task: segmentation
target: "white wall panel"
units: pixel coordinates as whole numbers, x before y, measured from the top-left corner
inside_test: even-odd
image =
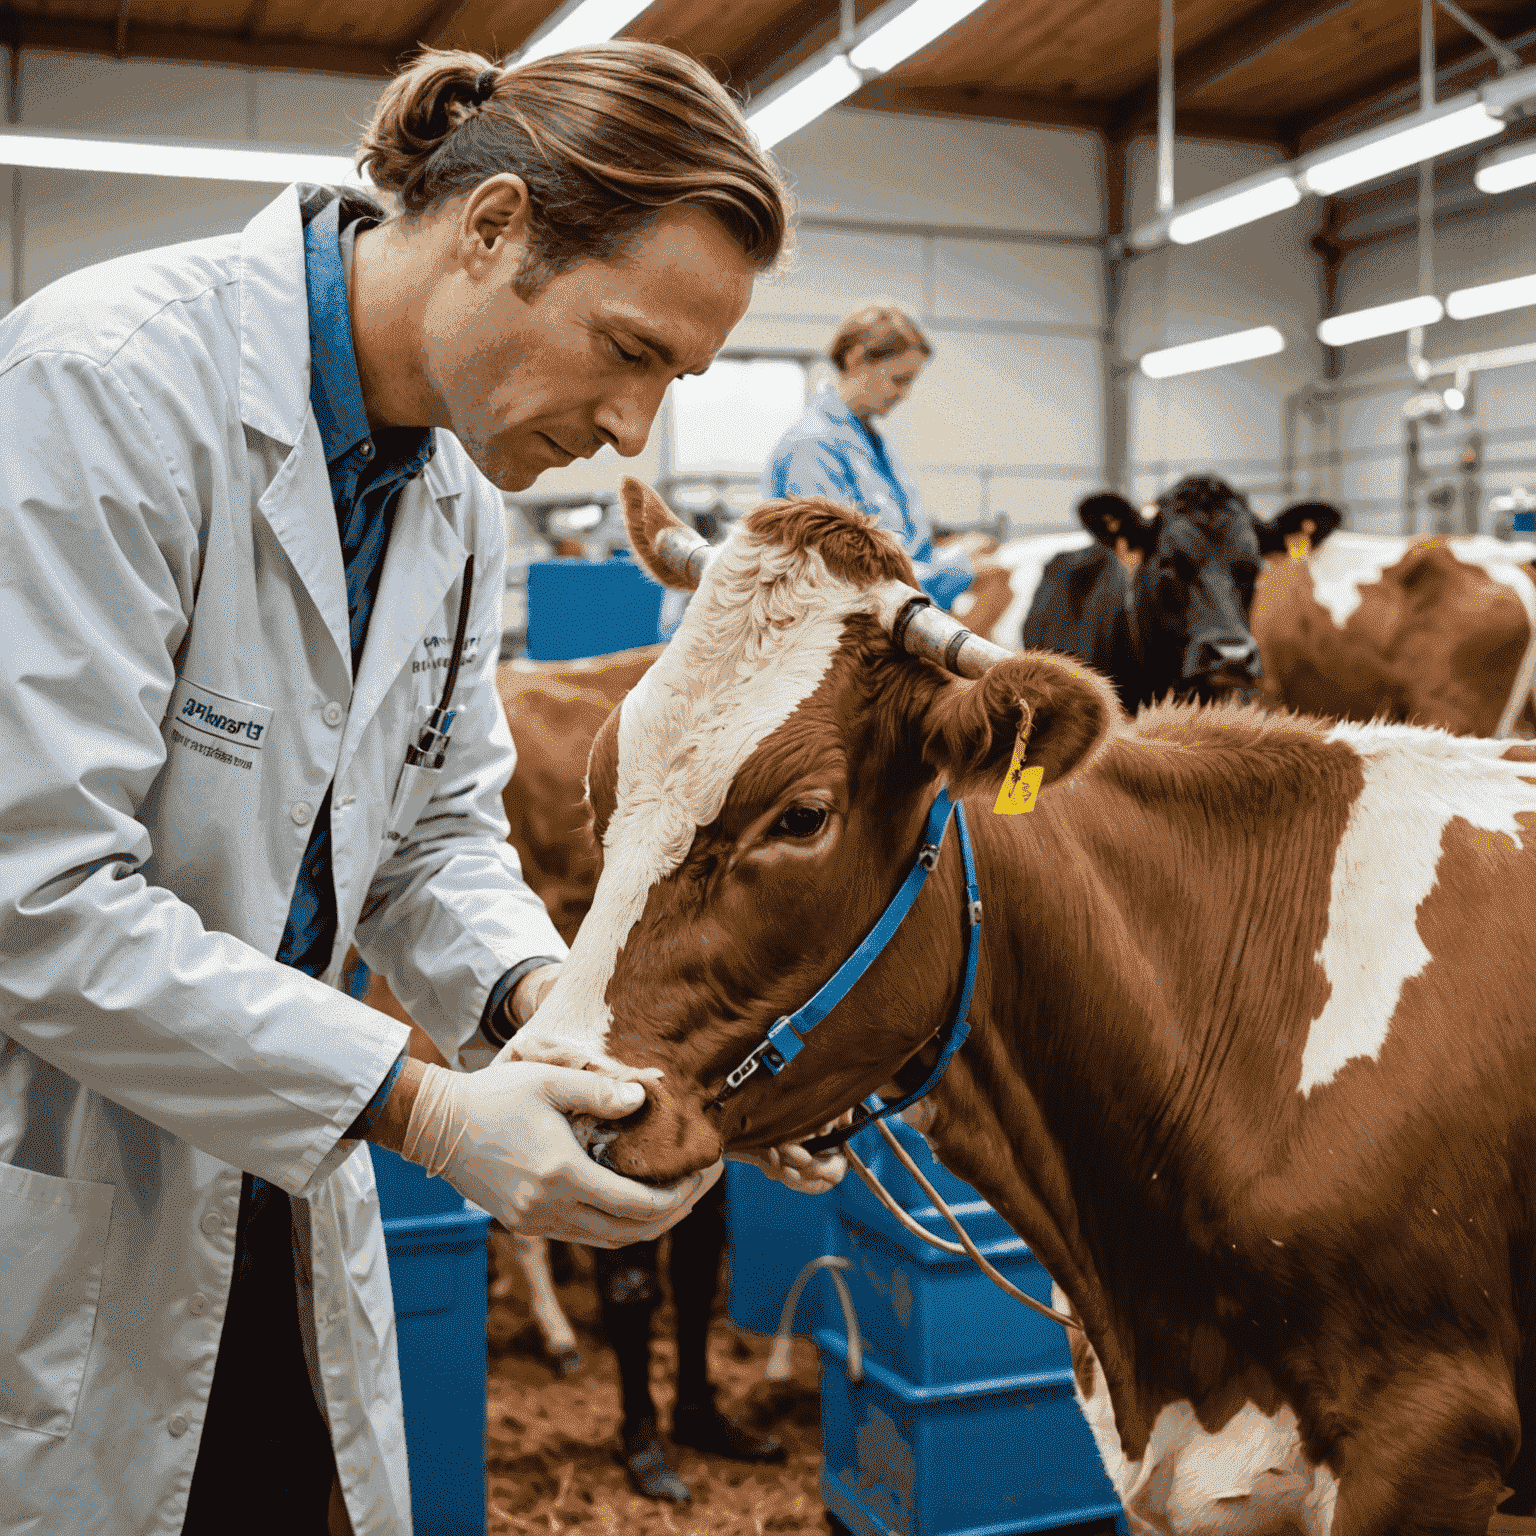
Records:
[[[1025,321],[1093,325],[1102,325],[1101,261],[1097,249],[942,239],[933,240],[933,312],[938,317],[1010,322]]]
[[[836,322],[874,297],[886,298],[919,312],[924,302],[924,246],[919,238],[856,232],[808,230],[801,232],[797,263],[788,276],[774,283],[759,284],[749,313],[802,317],[817,316]]]
[[[1103,488],[1102,480],[1092,475],[1078,480],[1051,478],[1032,479],[1026,476],[997,476],[990,484],[991,517],[1006,514],[1011,535],[1072,529],[1081,526],[1076,511],[1077,504],[1085,497]]]
[[[1102,156],[1095,134],[1017,124],[949,120],[842,109],[824,115],[775,151],[793,179],[803,212],[904,222],[929,222],[1095,234],[1102,230],[1099,190]]]

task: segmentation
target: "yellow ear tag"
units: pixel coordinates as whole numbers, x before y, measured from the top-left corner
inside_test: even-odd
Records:
[[[1290,558],[1294,560],[1305,560],[1310,556],[1311,544],[1309,536],[1304,533],[1295,533],[1287,536],[1286,545]]]
[[[1033,812],[1037,795],[1043,779],[1044,766],[1026,767],[1023,762],[1026,746],[1024,738],[1021,734],[1017,738],[1008,771],[994,805],[994,814],[1013,815]]]

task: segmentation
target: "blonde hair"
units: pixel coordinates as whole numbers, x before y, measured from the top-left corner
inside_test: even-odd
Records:
[[[620,41],[576,49],[507,69],[469,51],[426,49],[390,81],[358,146],[356,163],[407,218],[424,215],[496,174],[515,173],[527,185],[531,203],[530,256],[516,286],[525,297],[577,260],[614,258],[668,207],[697,206],[714,215],[760,272],[772,271],[788,254],[792,208],[787,187],[775,163],[759,148],[735,102],[702,66],[672,49],[643,42]]]
[[[901,307],[889,302],[880,302],[866,306],[848,317],[840,324],[828,349],[828,355],[840,373],[846,371],[848,354],[857,346],[863,346],[867,360],[880,361],[917,349],[925,358],[932,356],[933,348],[917,322]]]

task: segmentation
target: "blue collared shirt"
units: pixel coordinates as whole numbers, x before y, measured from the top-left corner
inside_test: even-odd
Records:
[[[898,537],[917,568],[918,578],[930,597],[945,610],[973,581],[969,570],[935,564],[935,547],[917,486],[890,445],[856,417],[833,385],[824,383],[802,417],[777,444],[763,473],[762,488],[767,497],[817,496],[861,508]]]
[[[382,572],[383,559],[400,491],[423,468],[433,452],[432,431],[415,428],[371,430],[366,416],[352,340],[343,239],[349,248],[358,224],[340,230],[341,203],[335,196],[309,189],[302,200],[311,357],[310,396],[327,464],[340,537],[348,599],[353,675],[357,672]],[[304,855],[277,959],[311,975],[320,975],[330,964],[337,926],[330,829],[331,791],[328,787]],[[349,1130],[348,1136],[364,1136],[371,1130],[405,1062],[403,1052]]]

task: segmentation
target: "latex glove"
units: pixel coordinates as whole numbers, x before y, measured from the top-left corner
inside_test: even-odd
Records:
[[[837,1185],[848,1172],[847,1160],[841,1148],[833,1148],[814,1155],[798,1143],[786,1143],[762,1152],[731,1153],[732,1159],[752,1163],[770,1177],[799,1192],[810,1194],[825,1193]],[[852,1110],[819,1128],[816,1134],[820,1135],[851,1122]]]
[[[721,1175],[719,1162],[667,1187],[653,1188],[625,1178],[592,1162],[577,1140],[567,1116],[586,1115],[609,1119],[630,1114],[645,1100],[642,1085],[543,1063],[507,1061],[464,1074],[428,1065],[418,1088],[401,1154],[448,1182],[514,1232],[611,1248],[655,1238],[681,1219]]]

